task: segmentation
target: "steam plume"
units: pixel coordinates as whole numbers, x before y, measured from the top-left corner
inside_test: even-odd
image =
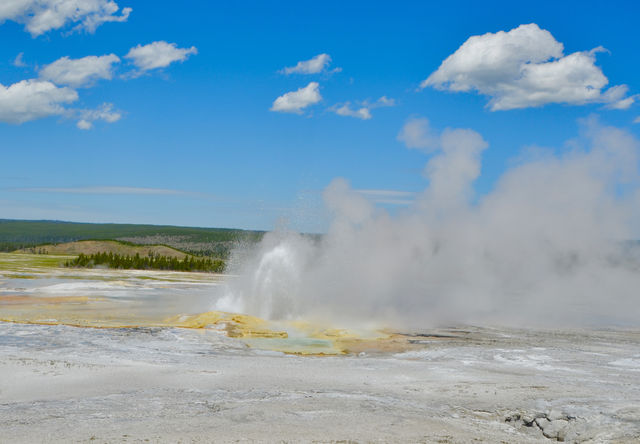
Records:
[[[478,199],[473,193],[473,183],[481,171],[481,154],[489,144],[476,132],[469,129],[446,129],[437,135],[427,127],[421,128],[429,143],[414,143],[431,154],[423,172],[430,183],[410,208],[393,216],[374,206],[343,179],[334,179],[324,191],[325,203],[334,216],[328,233],[319,240],[293,233],[270,233],[244,263],[240,278],[229,283],[227,294],[218,301],[218,308],[250,313],[272,319],[321,318],[335,322],[377,322],[381,325],[425,326],[454,323],[477,323],[556,326],[637,324],[640,317],[640,256],[633,239],[637,234],[640,194],[638,190],[638,140],[624,130],[601,125],[595,117],[582,122],[582,136],[570,143],[563,154],[540,153],[516,164],[501,177],[493,191]]]

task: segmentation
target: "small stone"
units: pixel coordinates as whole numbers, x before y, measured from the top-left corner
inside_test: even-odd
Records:
[[[553,439],[564,440],[565,434],[565,429],[568,424],[568,421],[561,419],[551,421],[542,428],[544,436],[548,438]],[[562,436],[562,439],[559,437]]]
[[[564,442],[566,438],[567,434],[567,427],[565,427],[558,431],[557,440],[561,442]]]
[[[567,419],[567,416],[560,411],[558,410],[552,410],[547,414],[547,418],[552,421],[556,420]]]
[[[505,422],[517,422],[521,417],[520,413],[514,412],[512,412],[505,417]]]
[[[535,419],[534,415],[528,414],[525,414],[522,416],[523,424],[524,422],[525,426],[530,427],[532,426],[535,420]]]
[[[540,417],[535,419],[535,423],[539,426],[538,427],[544,431],[544,430],[550,423],[550,421],[545,417]]]

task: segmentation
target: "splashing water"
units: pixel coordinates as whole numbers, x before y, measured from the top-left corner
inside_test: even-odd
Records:
[[[240,271],[241,278],[228,282],[226,296],[219,301],[217,309],[233,309],[271,319],[320,318],[334,322],[377,322],[384,325],[423,326],[447,323],[483,323],[531,326],[637,324],[640,314],[640,264],[637,244],[629,241],[638,236],[640,199],[637,161],[639,142],[626,131],[600,125],[594,117],[583,122],[583,135],[570,143],[565,153],[541,152],[522,160],[503,174],[493,191],[474,201],[472,184],[480,173],[480,157],[488,145],[479,134],[471,130],[447,129],[430,139],[436,140],[424,172],[430,184],[409,208],[394,216],[374,206],[342,179],[336,179],[325,189],[324,200],[334,216],[328,233],[319,240],[293,233],[269,233]]]
[[[267,319],[290,319],[297,314],[301,280],[302,272],[306,259],[310,253],[309,246],[301,236],[292,234],[276,237],[272,233],[266,236],[260,247],[260,252],[252,255],[250,261],[245,264],[244,270],[251,270],[251,278],[234,281],[232,285],[225,288],[226,294],[217,302],[216,309],[243,313],[253,313],[257,316]],[[238,298],[238,293],[243,296]]]

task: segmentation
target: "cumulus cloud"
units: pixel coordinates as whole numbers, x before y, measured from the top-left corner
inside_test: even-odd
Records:
[[[50,64],[43,67],[39,73],[42,79],[48,80],[60,85],[65,85],[77,88],[91,86],[98,80],[103,79],[111,79],[113,75],[113,65],[121,60],[114,54],[101,56],[89,56],[78,59],[71,59],[68,57],[63,57]]]
[[[555,40],[549,31],[541,29],[535,23],[520,26],[507,32],[488,33],[471,37],[441,63],[440,67],[421,83],[420,88],[432,87],[455,92],[467,92],[474,91],[490,97],[488,106],[492,111],[542,106],[551,103],[562,103],[576,105],[591,103],[619,103],[619,107],[630,106],[619,93],[626,87],[622,85],[604,90],[609,80],[595,64],[597,53],[605,50],[601,47],[588,51],[575,52],[565,56],[563,44]]]
[[[62,105],[76,101],[78,97],[77,88],[89,87],[99,80],[104,79],[108,80],[113,78],[115,64],[120,63],[120,58],[114,54],[99,56],[87,56],[76,60],[65,56],[39,69],[39,79],[24,80],[9,86],[0,85],[0,121],[17,124],[53,115],[64,115],[71,119],[78,119],[76,125],[79,129],[90,130],[96,120],[111,123],[118,121],[123,115],[109,103],[105,103],[96,109],[78,109],[66,108]],[[127,55],[140,70],[138,74],[148,70],[167,66],[172,62],[185,60],[189,55],[197,52],[195,47],[182,49],[163,41],[159,41],[143,46],[139,45],[131,49]],[[22,63],[22,53],[14,60],[14,66]]]
[[[48,81],[32,79],[21,81],[6,87],[0,83],[0,121],[8,123],[18,124],[53,115],[59,115],[65,112],[64,105],[78,100],[77,91],[67,87],[59,87]]]
[[[286,75],[295,74],[316,74],[322,72],[327,68],[331,61],[330,55],[323,53],[305,61],[299,61],[294,67],[286,67],[280,72]],[[340,68],[336,68],[336,72],[340,71]]]
[[[105,103],[96,109],[74,109],[63,106],[78,100],[78,94],[74,89],[67,87],[59,87],[49,81],[37,79],[32,79],[21,81],[7,87],[0,84],[0,122],[19,124],[29,121],[56,115],[62,115],[70,119],[78,118],[77,128],[87,130],[92,128],[95,121],[104,121],[110,123],[118,121],[122,116],[121,112],[115,110],[113,104]]]
[[[175,43],[168,43],[165,41],[157,41],[146,45],[138,45],[130,50],[124,58],[130,59],[135,66],[142,72],[165,67],[174,62],[184,62],[191,54],[197,54],[197,48],[193,46],[189,48],[178,48]]]
[[[113,123],[119,120],[122,116],[121,112],[114,110],[113,104],[109,103],[103,103],[99,108],[92,110],[82,110],[78,111],[80,119],[76,124],[79,129],[88,130],[93,128],[93,122],[98,121],[104,121],[108,123]]]
[[[364,101],[362,102],[354,108],[351,107],[351,102],[347,102],[333,106],[329,110],[341,116],[346,116],[358,118],[364,120],[368,120],[372,118],[371,110],[377,108],[395,106],[395,100],[382,96],[376,101],[372,103],[368,101]]]
[[[126,7],[121,10],[115,1],[109,0],[5,0],[0,3],[0,23],[6,20],[10,20],[24,24],[27,31],[34,37],[38,36],[53,29],[58,29],[72,23],[77,23],[73,30],[84,30],[88,32],[93,32],[102,24],[108,22],[125,22],[133,9]]]
[[[299,88],[298,90],[289,92],[279,97],[274,101],[270,110],[277,112],[284,112],[301,114],[303,109],[308,107],[321,101],[322,98],[319,92],[319,84],[316,82],[311,82],[305,87]]]

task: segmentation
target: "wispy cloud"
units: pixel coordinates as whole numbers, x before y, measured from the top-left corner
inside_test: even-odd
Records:
[[[341,116],[345,116],[354,117],[363,120],[368,120],[372,118],[371,114],[370,109],[364,106],[357,108],[351,108],[351,102],[345,102],[344,104],[335,106],[329,109],[336,114]]]
[[[122,113],[114,108],[113,104],[109,103],[104,103],[96,109],[80,110],[78,112],[80,119],[77,123],[77,127],[80,129],[87,130],[93,128],[93,122],[98,121],[104,121],[108,123],[115,123],[122,117]]]
[[[328,109],[340,116],[345,116],[357,118],[363,120],[368,120],[372,118],[371,110],[382,107],[388,107],[395,106],[396,103],[394,99],[383,96],[373,103],[367,100],[360,102],[352,108],[351,103],[348,101],[344,103],[335,105]]]
[[[147,187],[111,186],[80,186],[78,187],[34,187],[4,188],[4,191],[32,193],[65,194],[74,195],[120,195],[124,196],[128,195],[133,196],[172,196],[221,202],[222,200],[218,195],[211,193],[172,189]]]
[[[625,110],[631,107],[640,97],[640,95],[638,94],[625,97],[628,91],[628,85],[619,85],[609,89],[605,95],[610,98],[605,106],[608,109]]]
[[[69,194],[120,195],[187,195],[200,194],[186,191],[158,188],[136,187],[110,186],[95,186],[91,187],[37,187],[15,188],[12,190],[22,192],[45,193]]]
[[[295,66],[283,68],[280,72],[285,75],[296,74],[316,74],[325,71],[332,59],[329,54],[322,53],[308,60],[298,62]],[[336,68],[331,71],[334,72],[340,72],[342,68]]]
[[[21,68],[24,67],[28,66],[27,65],[24,61],[23,58],[24,53],[22,52],[20,52],[12,62],[13,66]]]
[[[319,90],[319,84],[316,82],[311,82],[305,87],[299,88],[298,90],[289,92],[279,97],[274,101],[270,110],[277,112],[284,112],[301,114],[303,109],[319,102],[322,100]]]

